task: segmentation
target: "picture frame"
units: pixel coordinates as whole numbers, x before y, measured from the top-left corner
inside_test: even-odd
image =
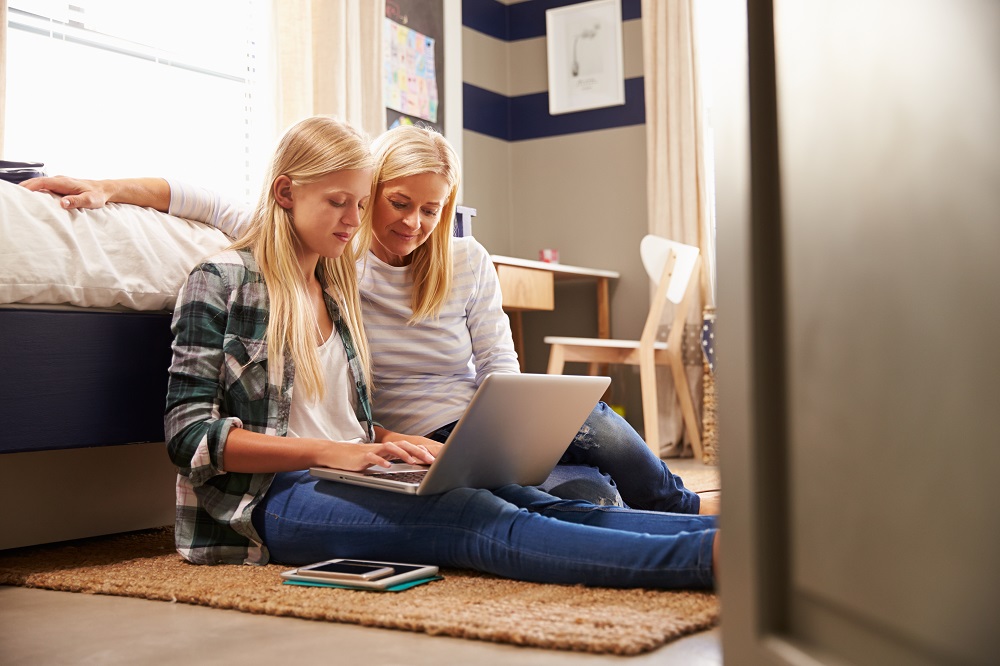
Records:
[[[585,2],[546,10],[546,25],[549,95],[549,113],[554,115],[625,104],[621,7],[620,0],[592,0]]]

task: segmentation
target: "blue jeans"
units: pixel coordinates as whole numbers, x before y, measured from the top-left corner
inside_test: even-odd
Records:
[[[631,425],[603,402],[599,402],[569,446],[555,469],[539,488],[557,497],[584,500],[600,505],[627,506],[639,509],[676,513],[697,514],[700,507],[700,496],[684,487],[682,479],[671,472],[665,462],[655,455]],[[454,422],[426,436],[442,443],[454,427]]]
[[[640,511],[557,498],[535,488],[512,485],[492,491],[463,488],[432,496],[414,496],[316,479],[304,471],[277,474],[264,498],[254,510],[253,523],[274,561],[293,566],[338,557],[425,563],[445,567],[471,569],[524,581],[616,587],[705,588],[713,586],[712,549],[716,528],[716,517]]]
[[[626,507],[613,478],[596,467],[583,464],[568,464],[560,462],[554,468],[544,482],[536,487],[547,493],[560,498],[586,501],[601,506],[609,506]]]
[[[682,479],[671,472],[666,463],[655,455],[631,425],[603,402],[599,402],[577,434],[560,461],[560,465],[588,465],[596,468],[613,479],[622,498],[629,507],[653,511],[698,514],[701,499],[696,493],[684,487]]]

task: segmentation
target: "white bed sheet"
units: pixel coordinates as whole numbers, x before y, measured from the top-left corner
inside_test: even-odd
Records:
[[[228,246],[231,241],[216,229],[150,209],[130,205],[112,204],[100,209],[67,211],[60,207],[58,196],[37,192],[0,180],[0,303],[63,304],[85,307],[112,308],[123,307],[135,310],[173,310],[178,291],[191,269],[206,257]]]

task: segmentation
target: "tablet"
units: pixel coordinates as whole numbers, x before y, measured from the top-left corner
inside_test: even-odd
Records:
[[[336,578],[316,572],[309,572],[309,567],[314,568],[325,563],[316,563],[280,573],[285,580],[292,581],[327,584],[357,589],[363,589],[384,590],[406,582],[433,577],[438,574],[438,566],[416,564],[365,560],[364,562],[379,568],[390,568],[393,573],[373,579],[358,578]],[[352,562],[361,562],[359,559]]]

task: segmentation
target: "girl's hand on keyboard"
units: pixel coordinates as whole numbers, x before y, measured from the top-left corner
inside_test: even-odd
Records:
[[[397,459],[410,464],[431,464],[435,457],[423,446],[404,440],[373,443],[356,443],[330,442],[324,449],[324,455],[320,465],[353,471],[360,471],[374,465],[389,468],[391,459]]]

